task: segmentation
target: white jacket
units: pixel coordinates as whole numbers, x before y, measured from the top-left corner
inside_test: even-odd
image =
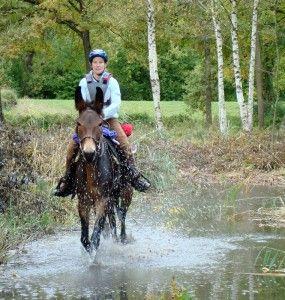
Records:
[[[104,102],[107,102],[110,98],[112,103],[108,106],[103,108],[104,120],[106,120],[112,118],[118,118],[119,116],[119,111],[121,103],[121,97],[120,88],[118,82],[115,78],[111,77],[110,78],[108,83],[108,87],[105,93],[104,98]],[[81,87],[81,91],[82,97],[87,103],[92,101],[91,100],[85,76],[80,82],[79,85]],[[95,78],[93,77],[93,78],[95,82]]]

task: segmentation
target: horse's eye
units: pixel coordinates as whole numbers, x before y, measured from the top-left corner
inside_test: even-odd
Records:
[[[78,120],[77,122],[77,126],[81,126],[81,124]]]

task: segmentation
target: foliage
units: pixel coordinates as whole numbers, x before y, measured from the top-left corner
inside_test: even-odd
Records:
[[[190,73],[189,79],[188,80],[185,85],[185,93],[183,96],[184,101],[193,109],[196,110],[198,109],[203,110],[203,101],[205,97],[203,89],[203,68],[200,63],[194,67],[194,68]]]
[[[174,277],[171,284],[171,299],[178,300],[191,300],[192,298],[191,294],[186,290],[178,285]]]
[[[48,38],[53,47],[40,50],[33,55],[31,64],[29,67],[26,63],[26,57],[15,59],[11,61],[11,63],[4,67],[10,79],[10,85],[18,91],[21,96],[37,97],[44,98],[62,98],[60,99],[72,98],[74,94],[74,89],[78,84],[84,73],[84,67],[78,58],[80,57],[77,46],[71,42],[72,38],[69,36],[62,37],[54,36],[54,32],[51,31]]]
[[[117,52],[116,57],[111,58],[109,70],[111,71],[120,84],[121,92],[123,100],[151,100],[151,91],[149,83],[149,77],[147,68],[136,60],[128,57],[128,53],[122,49]]]
[[[278,103],[270,102],[265,103],[265,120],[264,118],[265,127],[272,127],[273,125],[279,127],[283,124],[281,123],[284,122],[285,112],[285,101],[280,102]],[[255,122],[257,125],[257,112],[258,108],[257,105],[254,105],[255,117]],[[274,121],[274,125],[273,123]]]
[[[0,161],[1,165],[0,182],[0,228],[2,233],[0,240],[0,264],[6,260],[7,251],[31,236],[36,236],[44,232],[51,232],[56,225],[69,223],[75,210],[75,203],[68,200],[59,201],[50,195],[52,182],[57,176],[53,173],[59,170],[53,166],[55,157],[53,154],[53,160],[46,160],[54,148],[54,142],[49,143],[50,137],[47,133],[44,137],[41,129],[30,132],[31,126],[27,130],[7,124],[0,131]],[[44,168],[52,168],[49,172]],[[40,150],[36,147],[41,144]],[[46,178],[48,173],[51,177]]]
[[[2,17],[0,23],[1,32],[0,36],[1,46],[0,72],[2,84],[16,89],[20,96],[67,99],[73,97],[73,89],[85,72],[84,54],[81,37],[84,30],[90,33],[92,48],[105,48],[110,55],[109,70],[119,82],[124,100],[152,100],[147,59],[146,9],[143,1],[122,1],[111,2],[97,1],[95,6],[91,0],[83,0],[81,8],[78,2],[66,1],[22,1],[1,1],[0,8]],[[161,100],[184,100],[193,108],[204,111],[204,97],[205,85],[215,83],[216,64],[213,28],[208,2],[204,1],[156,1],[155,6],[157,29],[157,47],[159,63],[159,74],[161,82]],[[259,17],[259,31],[264,87],[264,98],[269,109],[277,98],[284,99],[285,95],[284,75],[281,71],[284,65],[284,3],[280,1],[272,2],[260,2]],[[241,66],[245,91],[247,87],[247,68],[249,60],[251,9],[248,9],[248,1],[240,0],[238,6],[239,28],[239,39],[241,54]],[[236,99],[233,80],[231,47],[226,46],[224,50],[225,68],[225,95],[228,102]],[[229,16],[230,1],[220,1],[219,12],[225,45],[231,44]],[[213,78],[210,83],[203,81],[204,42],[206,37],[209,42]],[[268,124],[272,123],[272,112],[268,110]]]
[[[256,258],[255,262],[255,266],[261,268],[264,273],[271,272],[279,272],[284,273],[285,265],[285,251],[283,250],[278,249],[265,246],[259,252]]]
[[[194,166],[216,173],[222,173],[225,171],[231,172],[236,172],[241,169],[264,171],[268,172],[274,169],[284,168],[285,163],[284,142],[283,138],[281,135],[273,145],[272,143],[271,132],[257,132],[252,135],[249,141],[246,134],[241,134],[229,137],[227,140],[221,139],[219,136],[211,138],[210,142],[204,141],[203,145],[194,148],[192,153],[191,145],[187,144],[185,147],[190,149],[181,149],[181,151],[186,151],[190,157],[189,160]]]
[[[199,60],[198,54],[185,47],[176,47],[173,44],[167,45],[164,50],[165,51],[160,57],[159,73],[160,77],[161,85],[161,100],[182,100],[184,92],[184,87],[192,76],[191,72]]]
[[[7,89],[3,89],[0,91],[1,93],[1,99],[3,108],[6,109],[12,108],[12,107],[17,105],[17,101],[18,99],[17,95],[15,91],[11,89],[9,89],[5,88]]]

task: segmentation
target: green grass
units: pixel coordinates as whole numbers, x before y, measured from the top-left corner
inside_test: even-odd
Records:
[[[46,129],[54,126],[65,126],[74,127],[76,118],[78,114],[74,106],[74,101],[70,100],[54,100],[32,99],[19,99],[17,105],[10,109],[4,111],[5,117],[10,124],[26,128],[32,127]],[[167,128],[168,139],[185,139],[202,142],[208,139],[208,135],[212,132],[219,132],[218,117],[218,106],[217,102],[212,102],[213,120],[213,125],[211,130],[205,127],[205,117],[201,111],[193,111],[182,101],[162,101],[160,104],[164,126]],[[147,133],[155,129],[154,107],[152,101],[123,101],[121,106],[120,117],[120,122],[129,122],[135,125],[136,132],[140,132]],[[226,105],[231,133],[240,130],[239,112],[237,103],[233,102],[227,102]]]
[[[53,100],[31,99],[18,99],[18,105],[4,113],[8,119],[21,117],[21,118],[29,116],[38,117],[38,118],[49,115],[56,115],[76,117],[77,113],[74,107],[74,102],[71,100]],[[181,101],[162,101],[160,104],[163,117],[167,118],[175,116],[187,115],[196,120],[203,120],[203,116],[201,112],[191,111],[185,103]],[[146,115],[153,119],[154,117],[154,109],[152,101],[123,101],[121,107],[121,116],[130,115]],[[238,107],[236,102],[227,102],[226,105],[229,118],[238,118]],[[218,107],[216,102],[213,102],[212,108],[214,118],[217,118],[218,114]]]
[[[49,114],[77,115],[74,106],[74,102],[70,100],[53,100],[31,99],[19,99],[16,107],[6,113],[10,116],[10,114],[24,116],[30,115],[39,116]],[[141,113],[145,113],[151,116],[154,114],[153,101],[123,101],[121,107],[121,112],[125,114]],[[162,115],[169,116],[182,114],[186,114],[187,106],[184,102],[161,102]]]
[[[52,123],[61,124],[70,124],[76,118],[77,114],[75,109],[73,100],[54,100],[32,99],[19,99],[18,104],[14,107],[5,111],[5,116],[13,124],[26,124],[30,125],[35,123],[41,127],[48,127],[48,124]],[[202,112],[192,110],[182,101],[162,101],[160,104],[163,120],[165,124],[171,127],[184,121],[188,122],[189,126],[194,127],[203,125],[205,117]],[[123,121],[139,122],[153,124],[154,122],[154,109],[152,101],[122,101],[120,113],[120,119]],[[235,102],[226,102],[226,111],[230,129],[235,131],[240,129],[240,121],[238,104]],[[212,113],[214,126],[218,128],[218,102],[212,102]],[[280,102],[279,104],[280,108],[285,107],[285,102]]]

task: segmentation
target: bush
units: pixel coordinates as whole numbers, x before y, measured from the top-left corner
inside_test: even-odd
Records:
[[[18,99],[17,95],[15,91],[11,89],[2,89],[1,91],[1,95],[2,107],[8,109],[6,108],[10,108],[16,105],[17,105],[17,99]]]
[[[278,127],[276,128],[279,128],[282,124],[283,121],[284,123],[285,109],[285,102],[283,101],[279,101],[276,106],[275,103],[265,103],[264,118],[264,123],[265,127],[269,127],[273,125]],[[254,109],[254,120],[256,126],[258,123],[258,107],[256,103],[255,102]]]

